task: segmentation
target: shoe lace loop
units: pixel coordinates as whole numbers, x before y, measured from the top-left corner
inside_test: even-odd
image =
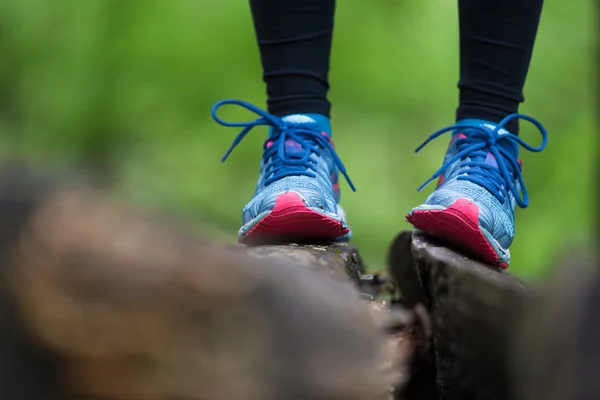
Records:
[[[541,152],[547,145],[547,131],[541,123],[532,117],[520,114],[510,114],[494,127],[490,126],[469,124],[455,124],[437,131],[430,135],[428,139],[417,148],[415,152],[419,151],[434,139],[446,133],[459,129],[463,132],[468,131],[466,137],[456,139],[457,153],[445,161],[441,167],[422,185],[418,189],[419,191],[441,175],[454,163],[458,160],[463,160],[459,165],[457,179],[473,182],[485,188],[500,201],[504,203],[509,192],[513,195],[518,206],[525,209],[529,204],[529,197],[523,181],[521,168],[515,155],[506,148],[520,146],[531,152]],[[542,142],[538,147],[532,146],[516,135],[507,132],[504,128],[509,121],[521,119],[534,124],[542,136]],[[491,153],[495,158],[498,168],[485,162],[486,158]],[[522,193],[521,195],[515,183],[515,178]],[[500,146],[504,142],[509,146]]]
[[[316,177],[318,163],[312,158],[313,154],[319,155],[323,149],[329,152],[339,170],[344,176],[350,187],[354,191],[356,190],[347,173],[346,169],[329,139],[315,126],[288,123],[281,118],[273,115],[249,103],[239,100],[223,100],[216,103],[212,108],[211,115],[216,122],[227,127],[244,127],[234,140],[221,161],[224,163],[234,149],[252,129],[258,126],[268,126],[273,128],[269,141],[265,142],[263,158],[266,163],[265,170],[266,175],[265,186],[285,177],[295,175],[300,175],[312,177]],[[258,119],[246,122],[226,122],[217,115],[218,109],[225,105],[238,105],[258,115]],[[286,144],[290,139],[299,145],[298,151],[286,152]]]

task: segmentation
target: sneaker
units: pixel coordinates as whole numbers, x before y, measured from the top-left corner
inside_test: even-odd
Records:
[[[525,209],[529,203],[528,195],[522,179],[522,165],[518,157],[519,145],[529,151],[540,152],[545,148],[547,141],[547,132],[540,122],[530,117],[519,114],[512,114],[496,125],[485,121],[477,120],[464,120],[434,133],[416,150],[417,152],[432,140],[447,132],[453,133],[442,167],[426,182],[418,189],[420,190],[435,179],[439,178],[436,190],[425,200],[424,204],[410,210],[406,216],[407,221],[417,229],[437,237],[491,264],[506,269],[510,262],[510,253],[508,249],[514,238],[514,214],[515,204]],[[508,122],[516,119],[522,119],[535,125],[541,134],[543,143],[538,147],[531,146],[515,135],[503,128]]]
[[[270,114],[248,103],[237,100],[224,100],[215,104],[212,110],[212,115],[216,122],[224,126],[243,128],[221,161],[225,161],[231,152],[252,128],[259,126],[270,126],[269,138],[265,141],[257,186],[253,197],[243,210],[242,216],[243,224],[238,234],[240,243],[256,244],[290,242],[349,240],[351,233],[344,212],[340,205],[339,172],[343,174],[351,188],[355,190],[325,128],[316,121],[320,117],[309,114],[300,114],[278,117]],[[228,104],[240,106],[259,115],[255,121],[237,123],[227,122],[218,117],[216,113],[220,107]]]

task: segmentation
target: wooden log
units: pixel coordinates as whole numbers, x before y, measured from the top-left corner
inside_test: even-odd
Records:
[[[412,231],[407,230],[400,233],[393,243],[388,254],[388,273],[402,294],[400,303],[412,312],[415,318],[411,328],[404,330],[412,333],[410,340],[414,349],[409,365],[410,375],[410,380],[403,386],[396,391],[397,400],[431,400],[438,399],[436,373],[432,343],[432,325],[428,309],[429,301],[420,280],[412,255]]]
[[[0,377],[0,397],[9,399],[62,400],[68,398],[60,384],[58,363],[53,352],[41,346],[32,339],[29,330],[25,328],[18,313],[12,283],[14,273],[12,251],[19,234],[48,188],[47,183],[29,174],[24,174],[21,166],[6,166],[0,169]]]
[[[4,290],[0,302],[11,318],[0,326],[0,343],[11,349],[18,342],[25,343],[17,353],[0,353],[0,366],[9,367],[28,350],[32,355],[11,382],[2,382],[2,393],[13,393],[6,398],[22,398],[26,390],[37,389],[32,399],[96,398],[110,400],[209,399],[380,399],[389,397],[389,388],[398,380],[397,369],[383,368],[403,360],[398,345],[390,350],[380,324],[349,282],[327,276],[322,271],[338,271],[354,264],[352,252],[325,252],[325,257],[339,257],[336,268],[310,268],[287,257],[249,256],[245,248],[215,245],[188,234],[162,220],[147,217],[115,203],[86,188],[40,185],[27,174],[0,172],[0,215],[7,218],[0,230]],[[20,331],[10,337],[4,333],[17,326]],[[303,254],[319,251],[315,247],[302,249]]]
[[[600,304],[600,276],[597,271],[598,257],[589,252],[574,255],[556,271],[548,284],[535,289],[535,296],[531,303],[521,312],[513,342],[511,371],[515,386],[514,400],[583,400],[600,398],[600,381],[599,377],[600,363],[600,320],[598,316],[598,308]]]
[[[361,275],[366,271],[356,246],[346,243],[320,244],[299,244],[293,243],[286,245],[269,245],[244,247],[248,253],[254,256],[262,258],[275,258],[282,259],[286,262],[292,262],[342,282],[350,282],[359,287],[361,283]]]
[[[433,320],[433,339],[439,399],[507,399],[512,390],[509,369],[509,359],[512,329],[517,313],[529,296],[526,286],[509,273],[474,260],[421,233],[403,233],[397,237],[390,251],[390,272],[396,278],[401,291],[407,294],[408,302],[425,302]]]

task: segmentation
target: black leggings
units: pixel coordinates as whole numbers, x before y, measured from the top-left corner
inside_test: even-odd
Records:
[[[507,115],[518,112],[519,103],[524,102],[523,89],[532,53],[542,7],[543,0],[458,0],[460,29],[460,98],[456,119],[470,118],[498,122]],[[280,116],[298,113],[316,113],[329,116],[331,105],[327,98],[329,65],[334,18],[335,0],[250,0],[251,9],[264,72],[263,78],[267,85],[268,112]],[[518,133],[518,125],[516,120],[507,126],[512,133]]]

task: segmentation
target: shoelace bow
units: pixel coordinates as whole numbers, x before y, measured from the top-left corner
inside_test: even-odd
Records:
[[[470,131],[466,137],[457,139],[456,144],[459,152],[444,162],[440,169],[418,189],[419,191],[446,171],[448,167],[458,160],[463,160],[459,166],[459,171],[457,179],[473,182],[485,188],[500,201],[504,203],[509,192],[513,195],[518,206],[525,209],[529,204],[529,198],[522,178],[521,169],[515,156],[509,151],[500,145],[503,141],[515,146],[519,145],[529,151],[540,152],[547,146],[547,131],[540,122],[533,118],[522,114],[512,114],[505,118],[493,129],[478,125],[453,125],[435,132],[414,151],[419,151],[431,141],[445,133],[457,130]],[[509,133],[499,133],[509,121],[519,119],[530,122],[537,127],[542,137],[542,143],[537,147],[532,146],[516,135]],[[484,162],[489,152],[495,157],[498,168]],[[520,187],[522,196],[515,185],[515,177]]]
[[[222,162],[226,160],[234,149],[252,129],[258,126],[269,126],[274,128],[270,139],[273,144],[267,147],[265,142],[263,159],[267,160],[265,186],[285,177],[295,175],[300,175],[316,177],[315,171],[317,167],[317,162],[311,158],[313,154],[319,155],[322,149],[329,151],[336,165],[345,178],[352,190],[356,190],[348,175],[344,165],[327,137],[323,136],[320,130],[288,123],[281,118],[273,115],[249,103],[239,100],[223,100],[216,103],[212,108],[211,115],[216,122],[227,127],[243,127],[243,129],[234,140],[232,144],[223,157]],[[246,122],[227,122],[218,117],[217,110],[224,105],[238,105],[260,116],[257,120]],[[286,150],[286,143],[289,139],[300,145],[300,150],[289,154]]]

